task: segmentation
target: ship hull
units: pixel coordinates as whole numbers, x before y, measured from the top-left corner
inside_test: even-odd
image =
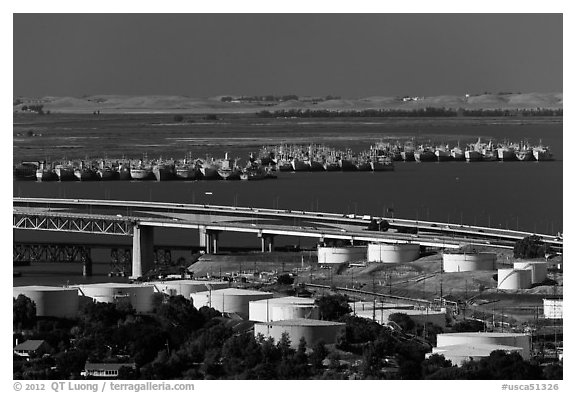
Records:
[[[533,153],[531,150],[528,150],[524,151],[519,151],[515,153],[517,160],[522,161],[533,161],[534,159]]]
[[[131,168],[130,171],[130,175],[132,180],[149,180],[154,179],[154,175],[150,169]]]
[[[196,168],[189,168],[183,167],[185,168],[177,168],[176,171],[176,178],[182,180],[196,180],[200,177],[199,170]]]
[[[392,171],[394,170],[394,166],[392,162],[371,162],[371,169],[376,172],[387,171]]]
[[[14,168],[13,175],[15,179],[22,180],[37,180],[36,176],[37,166],[32,164],[19,164]]]
[[[313,171],[325,171],[324,164],[320,162],[315,160],[311,160],[310,163],[310,170]]]
[[[433,162],[437,160],[437,158],[434,152],[428,151],[424,151],[420,152],[415,152],[414,155],[415,161],[420,162]]]
[[[477,161],[481,161],[482,159],[482,155],[480,152],[473,150],[467,150],[466,152],[465,150],[465,155],[466,161],[472,162]]]
[[[74,172],[75,177],[79,180],[82,181],[89,181],[96,180],[97,178],[96,174],[92,169],[86,168],[82,168],[84,169],[76,169]]]
[[[550,152],[546,151],[542,151],[534,150],[533,153],[534,159],[537,161],[551,161],[553,160],[553,156]]]
[[[358,168],[352,161],[345,159],[341,160],[339,160],[339,165],[341,170],[344,171],[356,171],[359,169]]]
[[[96,172],[100,180],[105,181],[119,180],[119,175],[118,171],[115,170],[110,168],[103,168],[105,169],[100,169]]]
[[[451,156],[450,152],[441,150],[436,150],[434,154],[439,162],[443,162],[452,160],[452,156]]]
[[[403,151],[400,153],[401,155],[402,160],[408,162],[415,161],[415,156],[413,151]]]
[[[332,162],[330,163],[324,163],[324,169],[327,171],[340,171],[340,165],[339,167],[338,163]]]
[[[497,150],[498,158],[501,161],[515,161],[517,158],[513,150],[507,149],[499,149]]]
[[[49,169],[38,169],[36,172],[36,177],[37,181],[53,181],[58,179],[57,175],[56,174],[53,170]]]
[[[218,170],[214,167],[209,166],[211,167],[203,167],[200,169],[204,180],[216,180],[220,179],[220,175],[218,174]]]
[[[310,165],[306,162],[301,160],[295,159],[293,159],[291,163],[292,165],[292,169],[295,171],[310,171]]]
[[[129,167],[121,167],[118,172],[120,181],[121,180],[132,180],[132,179]]]
[[[175,173],[172,167],[164,166],[155,166],[153,169],[153,173],[156,180],[159,181],[173,180],[175,177]]]
[[[55,167],[55,172],[58,177],[59,182],[60,181],[75,181],[76,179],[75,173],[73,168],[71,167],[57,167],[56,169]]]

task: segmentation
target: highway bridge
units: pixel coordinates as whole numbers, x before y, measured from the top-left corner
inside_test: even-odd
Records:
[[[532,234],[527,232],[436,222],[377,217],[364,215],[272,209],[248,207],[110,200],[27,198],[14,198],[13,199],[13,229],[40,230],[123,236],[131,236],[133,240],[132,277],[139,277],[151,267],[154,239],[154,227],[193,229],[199,232],[199,243],[209,253],[218,252],[218,234],[222,232],[234,232],[253,233],[261,238],[262,251],[272,251],[274,238],[278,235],[317,238],[320,243],[329,240],[343,240],[351,242],[415,243],[425,246],[448,248],[459,248],[465,245],[488,245],[511,249],[516,241]],[[562,240],[552,235],[536,234],[558,251],[562,250]]]

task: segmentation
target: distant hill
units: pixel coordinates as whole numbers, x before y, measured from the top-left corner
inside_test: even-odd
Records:
[[[141,96],[99,95],[83,97],[46,97],[38,98],[18,97],[14,99],[13,111],[21,111],[30,106],[42,105],[42,110],[57,113],[92,113],[96,111],[103,113],[255,113],[264,110],[270,111],[296,109],[345,111],[376,109],[415,110],[429,107],[451,109],[563,109],[563,93],[531,93],[513,94],[499,93],[468,96],[400,97],[372,97],[357,99],[305,99],[281,101],[234,100],[224,102],[221,97],[207,98],[194,98],[182,96],[167,96],[153,95]]]

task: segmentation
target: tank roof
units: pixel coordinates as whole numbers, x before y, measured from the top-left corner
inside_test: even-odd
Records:
[[[284,320],[269,322],[259,322],[255,324],[257,325],[282,326],[345,326],[345,323],[330,321],[311,319],[291,319],[289,320]]]
[[[279,304],[301,304],[312,305],[315,303],[315,299],[311,298],[298,297],[292,296],[286,296],[284,297],[280,297],[276,298],[266,299],[252,301],[252,303],[258,303]]]
[[[149,284],[180,284],[184,285],[188,284],[192,285],[195,284],[213,284],[226,283],[226,281],[220,280],[200,280],[186,279],[182,279],[180,280],[166,280],[150,281]]]
[[[273,293],[260,291],[243,289],[237,288],[222,288],[224,289],[219,289],[211,291],[212,295],[227,295],[225,296],[232,295],[242,296],[257,295],[268,295],[273,296]],[[208,291],[201,291],[203,292],[198,292],[194,295],[198,295],[210,292]]]
[[[45,291],[77,291],[77,287],[65,287],[47,286],[34,285],[30,286],[19,286],[13,287],[13,290],[30,291],[36,291],[40,292]]]
[[[476,343],[472,344],[468,344],[454,345],[445,346],[434,348],[434,353],[440,353],[438,354],[446,353],[452,356],[489,356],[491,352],[496,350],[511,351],[521,351],[525,350],[522,347],[510,346],[495,344],[487,344]]]
[[[74,287],[79,288],[135,288],[148,288],[146,287],[152,288],[152,285],[142,284],[120,283],[92,283],[90,284],[80,284],[74,285]]]
[[[477,337],[481,336],[488,337],[510,337],[531,336],[526,333],[502,332],[460,332],[458,333],[439,333],[438,335],[444,336],[467,337]]]

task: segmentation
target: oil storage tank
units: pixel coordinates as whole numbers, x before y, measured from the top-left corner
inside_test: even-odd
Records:
[[[224,313],[236,313],[244,317],[249,317],[249,302],[258,300],[269,299],[273,297],[273,293],[235,288],[227,288],[216,290],[192,293],[190,297],[193,302],[194,306],[198,309],[205,305]]]
[[[540,262],[532,261],[523,261],[519,262],[514,262],[514,269],[519,270],[531,270],[531,284],[537,283],[541,283],[545,281],[547,277],[547,262],[538,261]]]
[[[420,256],[420,245],[412,243],[399,244],[369,243],[367,251],[367,258],[369,262],[396,263],[402,263],[414,261]]]
[[[497,257],[495,253],[485,253],[479,252],[477,253],[443,253],[442,257],[443,263],[443,272],[450,272],[486,271],[495,270],[496,258]]]
[[[526,289],[531,287],[532,281],[532,274],[531,270],[502,269],[498,269],[498,283],[497,288],[504,290],[511,290]]]
[[[272,298],[263,300],[249,301],[249,319],[253,321],[266,322],[281,320],[296,319],[319,319],[319,312],[317,307],[313,298],[308,298],[288,296],[289,297]]]
[[[521,333],[489,332],[467,332],[463,333],[442,333],[437,335],[437,347],[438,349],[456,346],[472,346],[476,345],[493,346],[496,350],[500,346],[504,346],[516,348],[521,348],[520,355],[526,360],[530,360],[530,354],[531,340],[529,334]]]
[[[172,280],[168,281],[150,282],[159,292],[172,296],[176,296],[181,295],[188,299],[189,299],[191,293],[201,292],[209,290],[214,290],[227,288],[230,286],[229,282],[211,280],[213,281],[193,280]]]
[[[367,247],[365,246],[336,247],[328,247],[318,246],[317,252],[318,254],[318,263],[324,263],[328,264],[333,263],[337,264],[340,263],[348,263],[352,262],[365,261],[366,257]]]
[[[141,313],[148,313],[152,311],[153,307],[153,303],[154,287],[150,285],[131,284],[123,283],[101,283],[97,284],[89,284],[77,286],[79,294],[83,296],[88,297],[97,302],[116,303],[126,302],[131,304],[135,311]]]
[[[345,324],[337,322],[309,319],[293,319],[291,320],[286,320],[270,322],[259,322],[254,325],[254,334],[256,337],[260,334],[266,338],[271,336],[276,343],[280,341],[283,333],[288,333],[291,343],[291,347],[297,348],[301,338],[304,337],[309,348],[322,341],[326,344],[335,344],[345,328]]]
[[[79,298],[77,288],[70,288],[46,286],[22,286],[20,287],[13,287],[13,297],[16,298],[21,294],[31,299],[36,304],[36,315],[40,317],[76,318],[79,306]]]

